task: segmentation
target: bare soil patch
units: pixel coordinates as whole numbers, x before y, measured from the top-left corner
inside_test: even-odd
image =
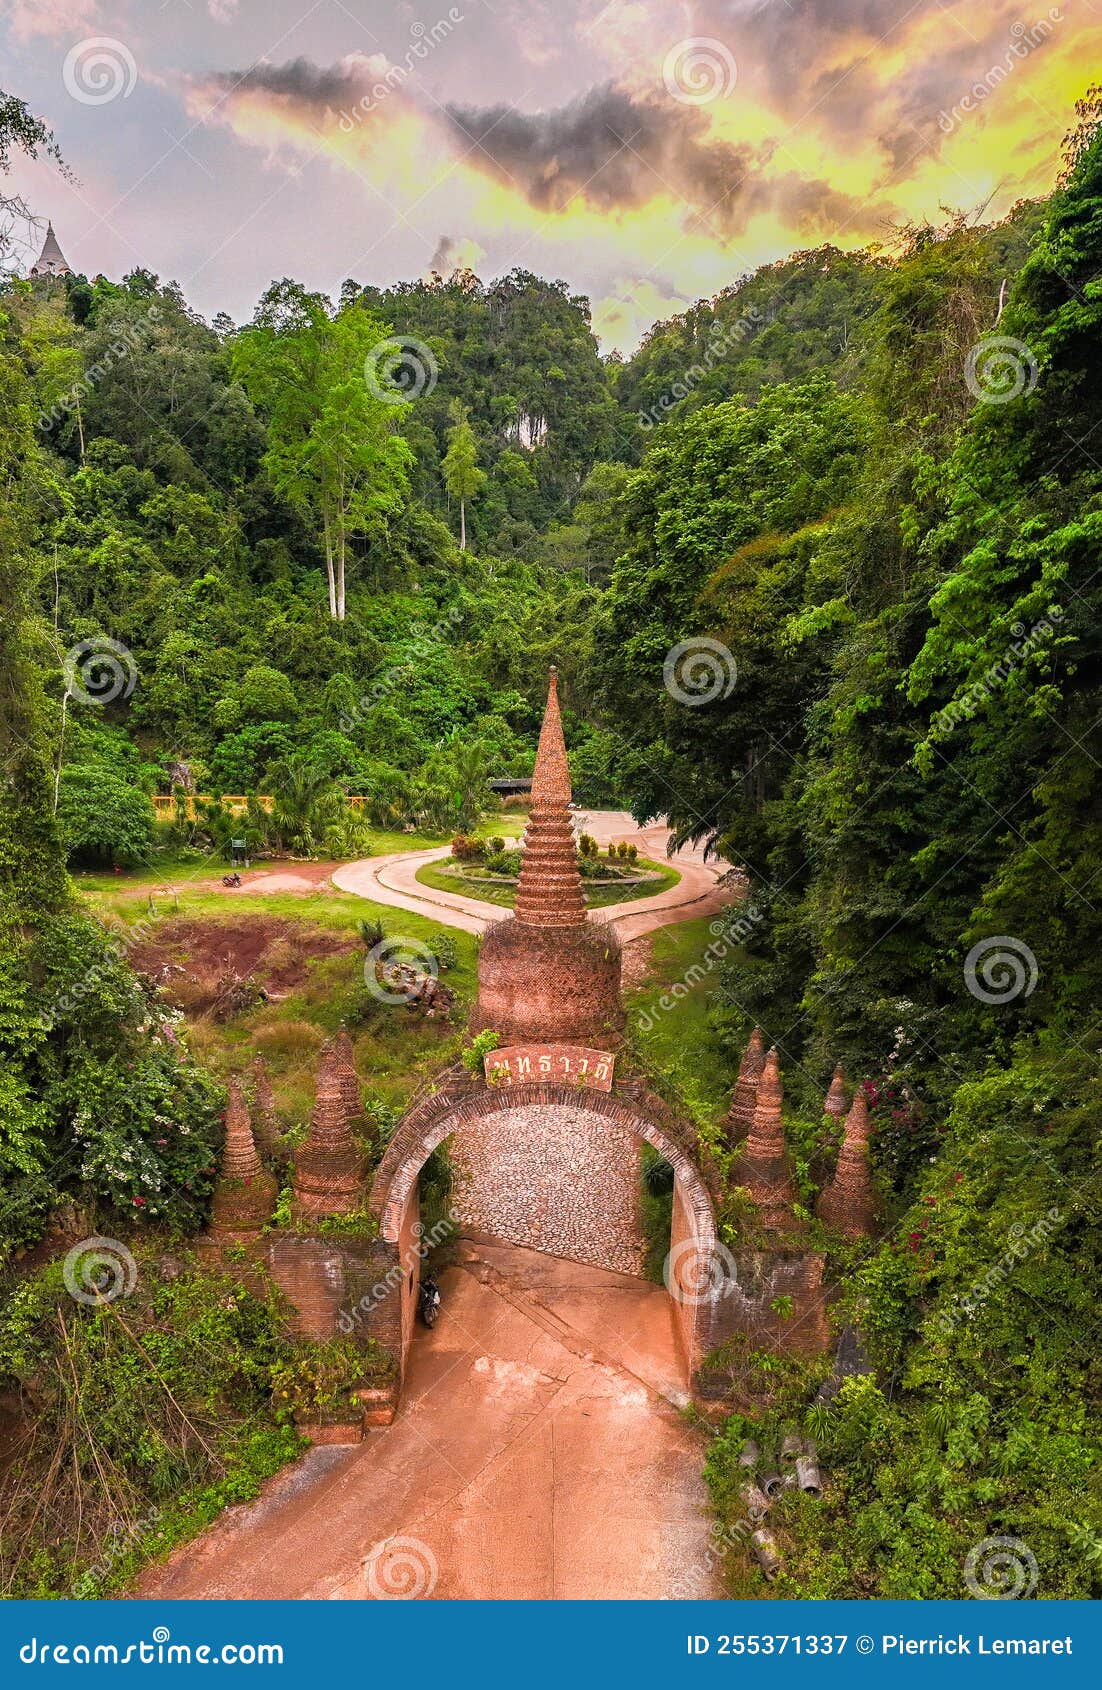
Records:
[[[224,921],[178,918],[165,921],[148,941],[134,947],[130,957],[137,971],[162,989],[167,1000],[190,1015],[203,1015],[226,1004],[235,982],[244,982],[271,1001],[286,997],[305,982],[314,959],[355,952],[361,948],[355,939],[287,919],[258,914]]]

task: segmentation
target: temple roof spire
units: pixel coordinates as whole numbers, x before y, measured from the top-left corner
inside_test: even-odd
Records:
[[[73,273],[61,250],[55,235],[52,223],[49,221],[46,235],[40,255],[30,272],[31,278],[38,278],[68,275]]]

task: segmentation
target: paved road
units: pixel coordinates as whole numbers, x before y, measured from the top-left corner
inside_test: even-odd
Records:
[[[592,912],[592,921],[613,925],[624,943],[669,924],[715,913],[731,900],[732,893],[717,884],[727,865],[705,861],[700,847],[685,847],[666,859],[671,830],[660,823],[640,829],[627,812],[578,812],[579,832],[589,832],[602,846],[615,839],[637,844],[640,855],[659,861],[669,860],[682,877],[676,885],[650,898],[640,898],[622,906],[609,906]],[[501,920],[506,911],[484,901],[422,885],[416,878],[419,868],[450,855],[449,846],[427,850],[388,854],[345,865],[331,874],[335,886],[382,904],[411,910],[467,932],[481,934],[491,923]]]
[[[268,1484],[256,1503],[229,1510],[209,1532],[142,1577],[132,1594],[144,1598],[372,1599],[401,1594],[436,1599],[717,1598],[722,1595],[713,1569],[700,1437],[676,1412],[687,1391],[668,1297],[662,1287],[482,1239],[466,1239],[460,1263],[442,1276],[443,1312],[435,1331],[417,1330],[400,1417],[353,1449],[315,1449]]]

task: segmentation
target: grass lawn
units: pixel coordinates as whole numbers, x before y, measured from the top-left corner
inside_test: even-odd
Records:
[[[142,973],[160,979],[166,1005],[184,1010],[192,1051],[218,1077],[244,1070],[259,1052],[266,1058],[282,1127],[304,1123],[312,1108],[317,1057],[324,1040],[345,1020],[354,1040],[358,1070],[367,1095],[398,1111],[424,1078],[451,1059],[458,1048],[476,981],[477,939],[416,914],[377,904],[328,886],[306,893],[237,896],[191,883],[211,879],[210,864],[199,864],[199,874],[140,871],[133,874],[79,877],[76,882],[90,911],[118,931],[123,948]],[[444,939],[457,958],[440,976],[459,999],[450,1026],[401,1005],[382,1005],[366,991],[360,921],[379,919],[388,937],[414,941],[431,954]],[[219,978],[232,971],[264,988],[269,1000],[225,1019],[213,1004]],[[167,879],[175,889],[171,896],[160,892]]]
[[[628,1041],[640,1060],[667,1082],[699,1124],[712,1125],[726,1113],[738,1063],[726,1049],[711,1012],[711,999],[718,981],[721,945],[727,945],[722,961],[743,955],[713,933],[714,917],[704,917],[663,928],[654,933],[647,978],[642,985],[626,994]]]
[[[451,858],[425,865],[417,872],[416,879],[427,887],[456,893],[507,908],[515,906],[516,882],[492,882],[478,877],[481,872],[477,865],[457,865],[453,868],[446,867]],[[587,906],[593,909],[653,896],[676,884],[681,877],[679,873],[665,865],[640,858],[633,867],[656,876],[642,885],[628,886],[615,882],[603,883],[584,881]]]

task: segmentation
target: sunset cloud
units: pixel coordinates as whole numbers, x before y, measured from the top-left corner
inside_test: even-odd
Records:
[[[487,278],[518,266],[561,278],[590,296],[606,344],[633,344],[650,310],[712,294],[756,266],[824,241],[850,248],[888,239],[898,224],[942,220],[949,209],[1003,216],[1018,199],[1049,192],[1058,171],[1061,141],[1102,50],[1100,9],[1012,0],[698,0],[495,0],[494,7],[444,4],[420,15],[381,0],[303,11],[299,0],[267,0],[263,8],[216,0],[185,8],[137,7],[125,0],[0,0],[0,25],[31,103],[52,123],[81,180],[111,182],[101,205],[71,207],[95,251],[139,250],[199,282],[200,308],[246,314],[268,280],[295,264],[319,287],[335,293],[347,275],[366,275],[376,284],[473,262]],[[141,87],[124,109],[94,112],[64,97],[57,64],[71,42],[91,33],[117,36],[141,63]],[[715,72],[701,91],[684,66],[703,63]],[[59,209],[61,189],[51,184],[45,211]],[[287,257],[286,227],[295,228],[294,261]]]

